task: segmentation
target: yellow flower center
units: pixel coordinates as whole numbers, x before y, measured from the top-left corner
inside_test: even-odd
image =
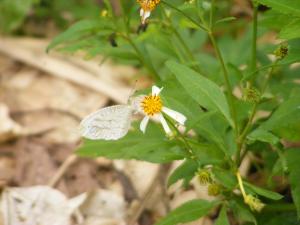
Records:
[[[141,103],[141,106],[145,114],[149,116],[152,116],[157,113],[161,112],[162,108],[162,101],[160,97],[161,96],[151,95],[147,95],[149,96],[145,96]]]
[[[150,11],[154,10],[157,5],[159,4],[160,0],[137,0],[137,1],[141,6],[144,11]]]

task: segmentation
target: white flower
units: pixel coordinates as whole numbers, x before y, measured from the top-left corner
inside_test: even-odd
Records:
[[[140,130],[144,133],[145,133],[147,125],[149,121],[149,119],[154,119],[152,120],[160,121],[167,135],[171,135],[173,133],[172,132],[166,120],[163,115],[163,113],[164,113],[173,119],[177,122],[183,126],[186,120],[186,117],[182,114],[169,108],[164,106],[160,96],[159,95],[163,88],[159,88],[156,86],[152,86],[152,93],[149,95],[145,96],[143,95],[138,97],[133,103],[139,112],[142,112],[145,116],[141,122],[140,125]]]

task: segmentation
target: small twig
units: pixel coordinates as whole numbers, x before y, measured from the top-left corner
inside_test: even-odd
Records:
[[[172,164],[170,162],[169,164],[161,165],[165,168],[164,169],[159,178],[159,184],[162,191],[161,192],[161,198],[166,210],[166,213],[169,213],[171,211],[170,200],[168,194],[167,195],[166,178],[168,177],[170,169]]]
[[[134,200],[138,198],[138,195],[136,190],[130,179],[124,172],[119,170],[115,168],[117,177],[121,184],[123,189],[124,195],[125,200],[130,203]]]
[[[155,190],[158,186],[160,181],[161,173],[163,173],[165,170],[164,166],[162,165],[161,164],[152,182],[143,198],[140,200],[138,205],[137,205],[133,211],[133,214],[129,216],[129,217],[127,220],[127,224],[130,225],[135,225],[145,208],[149,200],[152,196]]]
[[[53,187],[55,187],[60,180],[68,169],[69,169],[70,166],[78,160],[78,156],[74,154],[73,154],[69,156],[58,169],[56,173],[51,179],[48,183],[48,186]]]

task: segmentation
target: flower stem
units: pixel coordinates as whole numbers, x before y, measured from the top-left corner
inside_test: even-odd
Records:
[[[239,186],[244,199],[246,199],[246,194],[243,184],[241,176],[239,172],[236,172],[236,174],[238,181]]]
[[[199,167],[201,166],[198,160],[196,155],[193,150],[193,149],[190,145],[185,136],[180,132],[176,126],[168,117],[169,116],[165,116],[166,119],[169,124],[171,124],[172,128],[176,131],[177,137],[177,138],[183,142],[186,147],[187,153],[189,155],[190,159],[194,160],[199,166]]]
[[[238,139],[238,151],[237,149],[235,160],[236,158],[237,165],[239,165],[241,161],[241,156],[240,156],[243,144],[250,129],[251,129],[253,120],[256,113],[259,102],[256,102],[253,107],[248,121],[246,125]],[[270,70],[262,86],[261,90],[261,94],[263,94],[265,91],[267,87],[268,82],[270,79],[278,62],[278,60],[276,60]],[[246,149],[245,151],[247,151]]]

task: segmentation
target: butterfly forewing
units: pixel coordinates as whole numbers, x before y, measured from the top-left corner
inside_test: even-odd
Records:
[[[131,119],[133,111],[132,107],[125,105],[114,105],[116,106],[107,107],[99,110],[89,115],[83,119],[80,125],[80,131],[82,136],[89,139],[96,140],[102,139],[107,140],[116,140],[121,138],[126,135],[130,127],[131,123]]]

